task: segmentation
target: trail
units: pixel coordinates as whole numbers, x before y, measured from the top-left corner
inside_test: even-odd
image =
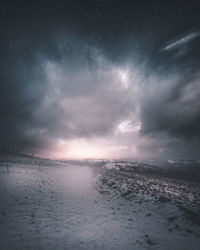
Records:
[[[0,245],[2,250],[25,249],[35,250],[88,249],[124,249],[128,250],[151,249],[191,249],[196,250],[200,242],[200,239],[193,234],[183,230],[172,232],[169,231],[169,226],[166,222],[166,217],[171,214],[180,213],[172,204],[167,204],[163,206],[154,204],[150,202],[146,202],[142,204],[136,203],[134,200],[130,201],[116,195],[110,190],[98,184],[96,175],[91,167],[83,166],[76,166],[68,164],[62,164],[55,166],[43,166],[16,164],[9,164],[9,173],[1,163],[0,172]],[[183,228],[187,229],[191,225],[183,221]],[[176,224],[170,224],[172,228]]]

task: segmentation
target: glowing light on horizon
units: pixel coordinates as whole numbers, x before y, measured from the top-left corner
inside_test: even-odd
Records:
[[[76,140],[71,143],[70,148],[68,152],[68,154],[72,157],[76,157],[78,156],[80,158],[98,158],[102,157],[105,153],[104,149],[96,145],[97,146],[92,145],[92,144],[87,142],[87,141],[80,140]]]
[[[96,138],[95,140],[91,139],[75,139],[66,141],[61,139],[58,140],[56,145],[50,149],[46,152],[45,156],[49,158],[60,159],[104,159],[121,158],[126,156],[133,155],[136,153],[135,146],[131,145],[126,145],[123,143],[117,143],[112,142],[109,138],[105,139]]]

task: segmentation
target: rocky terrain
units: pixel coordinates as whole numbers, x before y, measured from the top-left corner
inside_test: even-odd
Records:
[[[112,164],[109,163],[104,166],[99,173],[98,177],[99,183],[102,187],[105,187],[113,191],[118,195],[122,196],[125,200],[133,200],[137,203],[141,204],[144,203],[153,203],[159,205],[171,204],[176,207],[180,209],[182,215],[196,225],[200,226],[200,183],[197,181],[187,179],[189,178],[184,179],[176,176],[174,177],[169,177],[170,173],[163,172],[159,169],[155,167],[140,165],[130,167],[130,164],[122,164],[118,163]],[[167,222],[175,222],[179,216],[171,216],[167,217]],[[198,233],[193,232],[192,230],[187,230],[194,233],[197,237],[200,237]],[[181,230],[178,224],[175,227],[175,229]]]

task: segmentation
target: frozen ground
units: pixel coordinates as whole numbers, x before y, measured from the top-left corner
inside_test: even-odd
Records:
[[[148,192],[147,179],[140,180],[141,176],[137,178],[137,184],[134,178],[126,174],[104,169],[103,171],[96,168],[49,161],[41,161],[40,167],[37,160],[20,160],[17,165],[14,160],[10,163],[0,162],[0,250],[23,249],[37,250],[86,249],[113,249],[134,250],[145,249],[186,250],[190,249],[195,250],[199,249],[200,241],[200,227],[191,207],[186,210],[189,199],[196,210],[195,197],[191,190],[188,194],[188,200],[183,198],[182,203],[176,203],[175,194],[171,195],[171,198],[162,200],[162,196],[157,191]],[[134,183],[138,190],[134,191]],[[185,191],[183,182],[181,188]],[[154,183],[155,187],[160,183]],[[195,190],[199,190],[198,184]]]

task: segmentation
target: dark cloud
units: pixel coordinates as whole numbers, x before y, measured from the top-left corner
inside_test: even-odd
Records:
[[[164,81],[161,79],[153,86],[147,87],[147,92],[143,95],[141,103],[141,113],[142,127],[141,134],[149,134],[159,139],[164,132],[166,137],[163,144],[168,141],[169,147],[165,144],[165,148],[175,154],[184,152],[188,157],[187,149],[191,156],[191,150],[194,156],[198,157],[199,151],[199,146],[200,132],[199,128],[200,116],[199,109],[200,105],[199,98],[200,96],[199,73],[191,71],[186,68],[182,68],[182,71],[173,77],[168,77],[168,82]],[[176,139],[174,143],[174,139]]]
[[[106,145],[121,150],[121,156],[128,157],[137,155],[174,156],[197,157],[198,153],[200,134],[199,126],[200,118],[200,82],[198,69],[199,61],[199,12],[194,3],[176,3],[176,7],[170,1],[164,4],[154,1],[150,3],[143,1],[109,1],[59,1],[59,3],[15,2],[11,5],[1,4],[1,23],[2,39],[1,43],[0,84],[0,146],[24,147],[30,150],[40,151],[52,147],[62,141],[68,142],[80,138],[90,141],[104,138]]]

